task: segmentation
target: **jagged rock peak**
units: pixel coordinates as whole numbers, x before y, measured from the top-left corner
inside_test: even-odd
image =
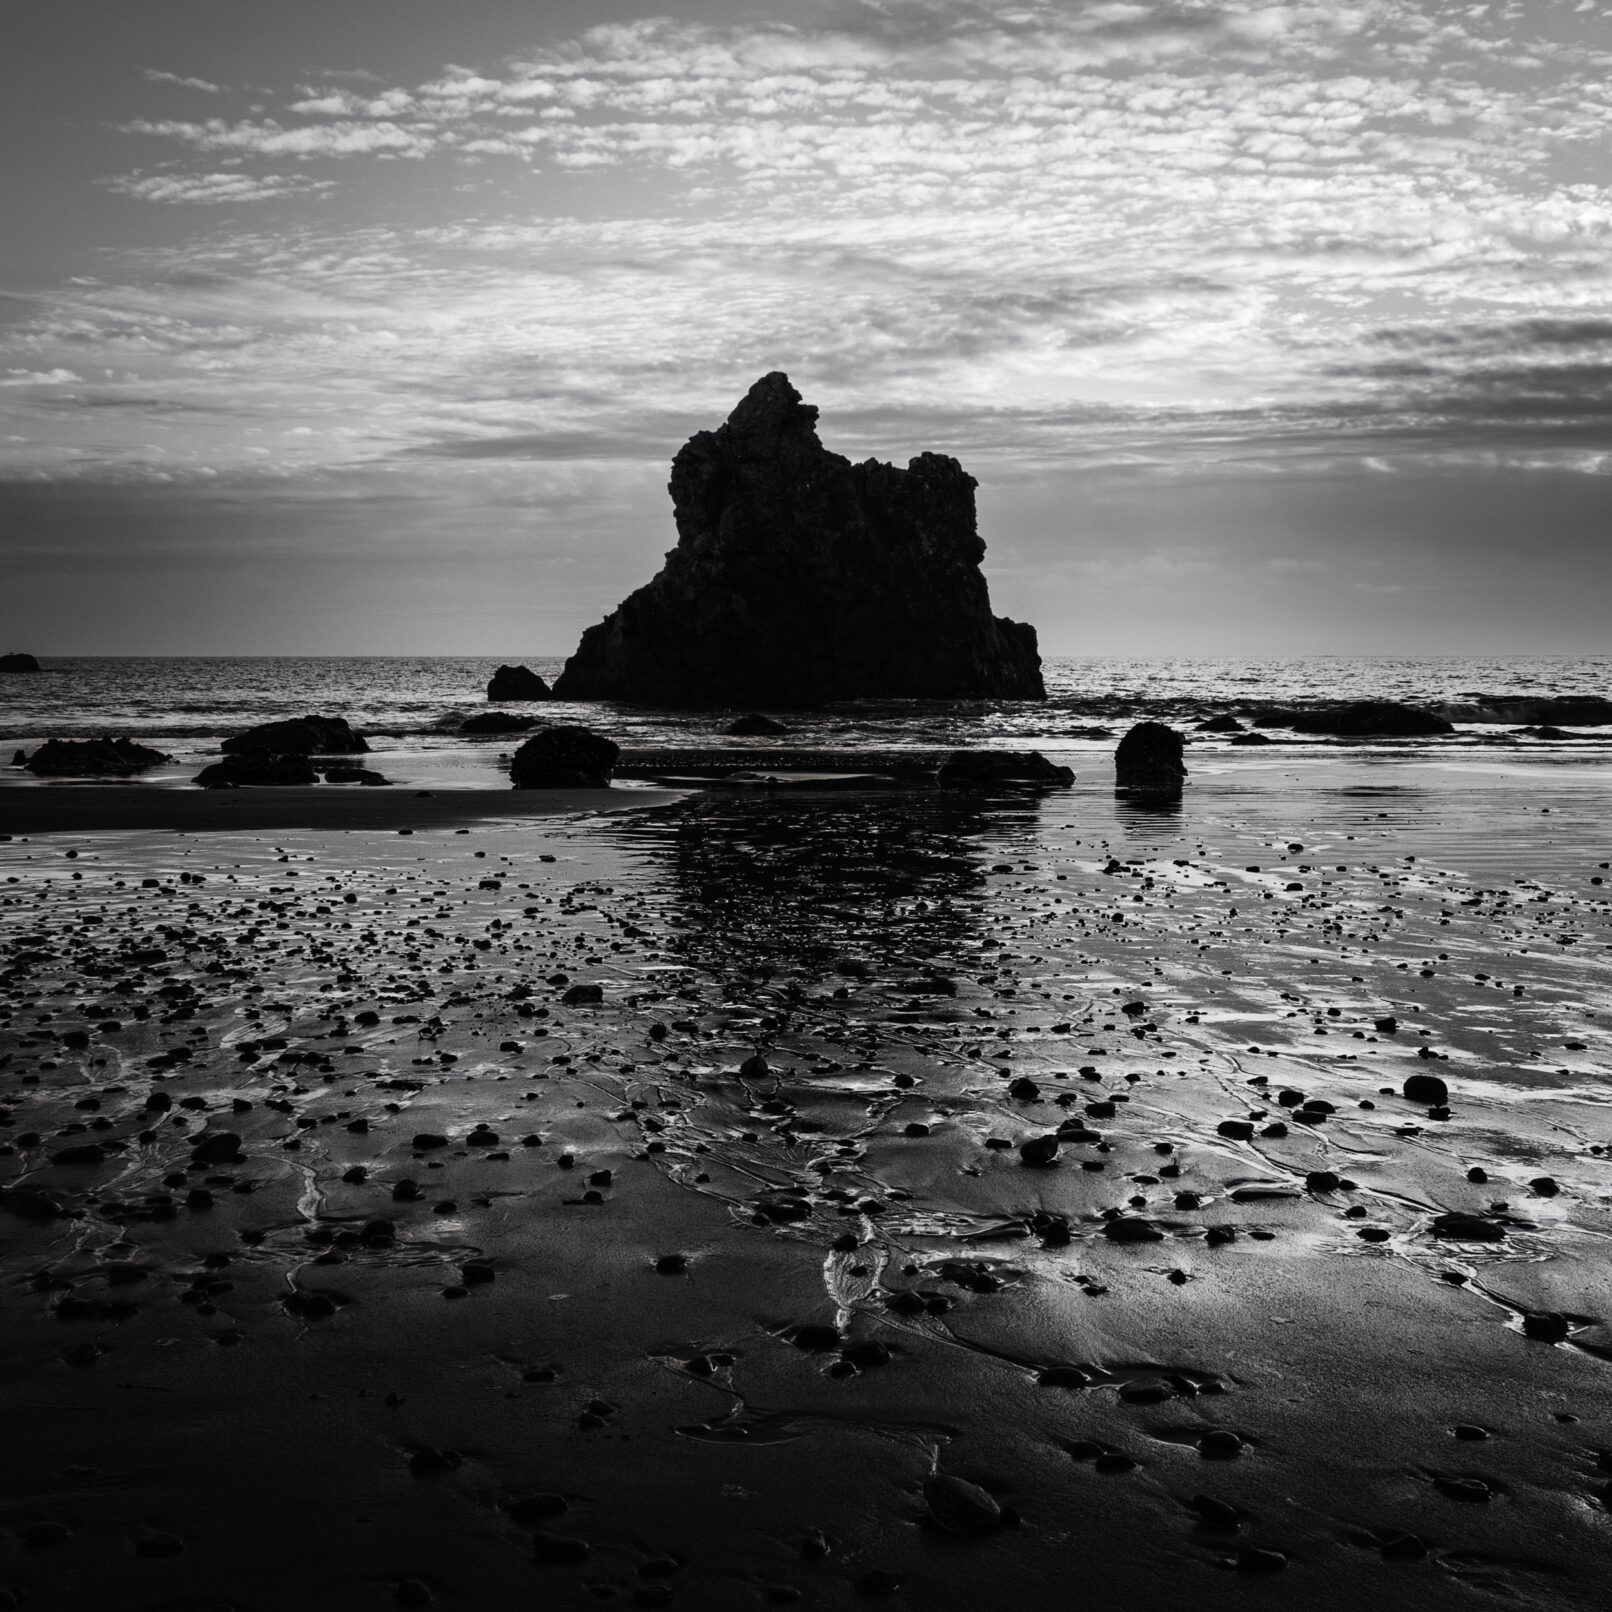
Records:
[[[823,447],[816,433],[817,414],[780,371],[761,377],[717,430],[697,432],[676,455],[669,484],[679,539],[660,573],[584,636],[553,690],[559,699],[611,699],[667,706],[799,707],[858,697],[1044,699],[1034,628],[991,615],[974,508],[975,481],[949,456],[921,453],[903,469],[872,459],[857,465]]]

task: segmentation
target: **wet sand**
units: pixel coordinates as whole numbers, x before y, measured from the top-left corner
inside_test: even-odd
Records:
[[[639,812],[440,825],[32,832],[1,846],[4,1299],[1,1583],[38,1609],[633,1606],[1449,1606],[1599,1607],[1612,1558],[1608,1134],[1612,940],[1604,770],[1238,762],[1195,778],[1178,812],[1122,802],[1091,782],[1039,798],[930,793],[686,799]],[[1445,1081],[1448,1107],[1399,1095],[1412,1075]]]

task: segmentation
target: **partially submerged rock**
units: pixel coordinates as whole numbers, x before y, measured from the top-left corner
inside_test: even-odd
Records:
[[[750,713],[736,719],[723,729],[724,734],[731,736],[776,736],[790,731],[786,725],[759,713]]]
[[[126,775],[146,770],[171,759],[166,753],[124,738],[99,738],[80,741],[48,740],[20,763],[26,770],[40,776],[95,774]]]
[[[658,575],[585,635],[554,686],[559,699],[615,699],[675,707],[766,705],[786,709],[866,697],[1043,699],[1045,695],[1034,628],[991,615],[975,518],[974,481],[953,458],[930,453],[912,459],[905,470],[871,459],[859,466],[823,448],[814,429],[818,410],[804,403],[784,374],[761,378],[718,430],[699,432],[676,454],[669,486],[680,540]]]
[[[538,725],[539,718],[525,717],[503,712],[488,712],[473,715],[467,718],[459,725],[458,732],[465,734],[498,734],[528,731]]]
[[[553,692],[543,679],[524,665],[500,665],[487,684],[487,698],[491,701],[520,701],[547,700],[554,697]]]
[[[365,787],[391,786],[391,781],[378,772],[352,764],[325,766],[321,770],[324,781],[331,784],[344,784],[355,783]]]
[[[1072,784],[1075,776],[1072,769],[1052,763],[1040,752],[956,751],[947,757],[936,774],[938,783],[946,787],[987,786],[1001,784],[1022,784],[1060,787]]]
[[[211,764],[195,776],[193,782],[205,788],[310,786],[318,781],[318,776],[306,755],[274,755],[246,752],[227,755],[222,761]]]
[[[261,725],[225,740],[220,747],[224,754],[252,754],[278,756],[302,756],[369,752],[367,741],[350,727],[347,719],[310,715],[301,718]]]
[[[514,788],[608,788],[619,747],[613,742],[581,726],[551,726],[524,743],[513,755],[510,772]]]
[[[1352,737],[1383,736],[1425,736],[1452,733],[1454,727],[1447,719],[1430,711],[1391,701],[1366,701],[1331,709],[1295,712],[1288,724],[1294,731]]]
[[[1136,724],[1122,738],[1115,754],[1116,784],[1118,788],[1161,793],[1180,793],[1187,774],[1183,759],[1184,740],[1181,734],[1164,724],[1150,721]]]
[[[1599,696],[1573,695],[1569,696],[1523,697],[1475,693],[1460,700],[1440,705],[1437,712],[1453,722],[1507,725],[1612,726],[1612,700]]]
[[[0,673],[38,673],[41,669],[38,660],[31,654],[20,652],[0,653]]]

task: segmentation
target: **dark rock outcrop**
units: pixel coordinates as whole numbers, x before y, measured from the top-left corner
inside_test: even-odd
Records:
[[[1460,701],[1439,705],[1438,713],[1454,722],[1507,725],[1517,724],[1536,725],[1601,726],[1612,725],[1612,700],[1597,696],[1551,696],[1538,698],[1474,694]]]
[[[325,783],[344,784],[353,783],[370,787],[390,787],[391,781],[378,772],[352,764],[342,764],[320,768]]]
[[[525,666],[500,665],[487,685],[487,698],[491,701],[520,701],[547,700],[554,697],[554,693],[543,679]]]
[[[1294,731],[1352,737],[1379,736],[1423,736],[1452,733],[1454,729],[1448,720],[1432,712],[1395,702],[1357,702],[1338,708],[1294,713],[1290,725]]]
[[[1223,713],[1195,724],[1197,731],[1211,733],[1235,733],[1243,731],[1243,725],[1233,716],[1228,713]]]
[[[48,740],[21,764],[25,769],[39,776],[94,774],[126,775],[146,770],[172,759],[165,753],[124,738],[99,738],[79,741]]]
[[[301,718],[262,725],[225,740],[220,747],[226,755],[245,754],[284,756],[366,753],[370,749],[365,739],[351,728],[346,719],[311,715]]]
[[[239,752],[228,755],[221,761],[205,767],[193,780],[199,787],[210,788],[303,786],[318,783],[318,776],[306,755],[275,755],[259,752]]]
[[[943,787],[986,787],[1003,784],[1060,787],[1070,785],[1076,776],[1071,769],[1051,763],[1039,752],[957,751],[948,756],[937,771],[936,780]]]
[[[759,380],[719,429],[697,433],[675,456],[669,485],[680,540],[658,575],[585,635],[554,686],[559,699],[612,699],[674,707],[756,706],[788,709],[866,697],[1040,699],[1045,697],[1034,628],[991,615],[975,518],[974,481],[952,458],[926,452],[903,469],[873,460],[857,465],[823,448],[815,431],[817,411],[776,371]]]
[[[614,742],[580,726],[556,726],[545,730],[523,744],[512,757],[510,773],[514,788],[608,788],[619,748]]]
[[[38,673],[41,669],[38,660],[31,654],[20,652],[0,653],[0,673]]]
[[[736,719],[723,729],[724,734],[731,736],[776,736],[789,731],[786,725],[759,713],[750,713]]]
[[[1122,738],[1115,753],[1116,785],[1120,789],[1179,793],[1187,774],[1183,759],[1184,741],[1180,734],[1166,725],[1154,722],[1135,724]]]
[[[526,731],[538,725],[538,718],[522,717],[502,712],[489,712],[470,716],[459,725],[458,732],[464,734],[501,734]]]

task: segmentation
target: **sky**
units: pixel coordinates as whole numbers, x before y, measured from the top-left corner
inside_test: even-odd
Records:
[[[757,377],[780,368],[819,410],[824,443],[856,460],[950,452],[975,475],[994,608],[1036,624],[1049,655],[1585,654],[1612,652],[1612,1],[905,0],[279,0],[267,7],[194,0],[5,0],[0,108],[0,646],[45,654],[558,654],[657,568],[676,536],[665,486],[670,457],[694,430],[716,427]]]

